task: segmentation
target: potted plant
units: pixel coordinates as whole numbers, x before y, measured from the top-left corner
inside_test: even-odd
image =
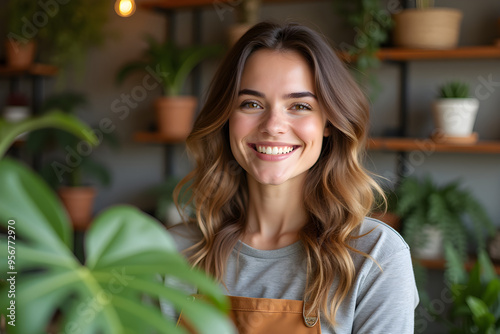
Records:
[[[186,314],[198,333],[234,333],[233,327],[225,313],[228,307],[228,300],[216,282],[199,271],[193,270],[177,251],[173,240],[165,229],[155,220],[131,206],[119,206],[108,209],[99,216],[84,237],[86,257],[83,265],[73,254],[73,233],[61,204],[55,194],[41,178],[21,163],[3,156],[15,137],[21,133],[47,127],[56,127],[68,130],[94,145],[98,143],[98,139],[89,128],[70,115],[54,112],[40,117],[12,124],[0,120],[0,182],[5,186],[0,193],[0,225],[4,232],[0,237],[0,245],[5,260],[0,265],[2,272],[10,274],[1,276],[0,305],[5,312],[5,325],[10,333],[32,333],[49,332],[136,333],[183,333],[172,320],[162,315],[155,301],[161,298]],[[164,285],[158,275],[165,275],[195,285],[208,297],[212,305],[199,300],[190,301],[187,294],[178,288]],[[15,297],[8,292],[15,289]]]
[[[91,47],[101,45],[106,35],[103,29],[106,22],[111,4],[109,0],[99,1],[74,0],[63,3],[54,2],[45,4],[39,1],[18,0],[9,2],[6,8],[8,24],[7,58],[16,62],[10,66],[27,67],[26,62],[33,59],[35,54],[35,41],[39,51],[38,56],[42,62],[50,63],[60,67],[76,64],[78,69],[82,70],[87,50]],[[25,49],[30,52],[30,56],[23,56],[19,51]]]
[[[198,45],[185,48],[181,48],[172,42],[158,43],[152,36],[146,36],[148,47],[144,54],[143,59],[131,62],[122,67],[117,76],[119,82],[123,81],[125,77],[138,70],[145,71],[148,69],[152,70],[156,70],[157,78],[162,84],[164,96],[160,97],[155,101],[156,117],[159,132],[167,139],[173,141],[183,141],[188,135],[191,130],[197,102],[197,98],[193,96],[180,96],[184,84],[188,76],[193,69],[206,58],[220,54],[222,50],[219,46],[202,46]]]
[[[449,332],[454,334],[483,333],[498,333],[500,330],[500,279],[496,273],[495,269],[485,251],[481,249],[477,261],[469,274],[466,271],[461,263],[458,255],[453,247],[447,247],[446,251],[452,260],[449,265],[453,275],[448,278],[451,285],[452,299],[452,306],[443,317],[435,309],[434,312],[438,317],[442,321],[447,325]]]
[[[104,30],[105,24],[107,23],[109,11],[112,5],[110,0],[98,1],[100,0],[71,0],[54,6],[51,11],[47,10],[41,11],[50,15],[46,25],[39,30],[40,57],[42,61],[50,63],[63,68],[69,66],[74,66],[80,74],[83,73],[83,66],[86,58],[87,52],[90,48],[102,45],[106,38],[107,34]]]
[[[340,43],[339,47],[347,59],[353,59],[356,70],[354,74],[360,82],[367,81],[374,89],[374,95],[378,92],[379,85],[375,76],[370,70],[380,67],[380,61],[377,56],[377,53],[380,49],[381,45],[389,40],[389,33],[393,26],[393,19],[380,0],[369,0],[341,1],[335,0],[334,5],[339,16],[343,18],[349,27],[355,32],[352,44],[346,43]]]
[[[402,234],[410,246],[413,255],[417,257],[434,259],[443,257],[443,245],[450,244],[457,249],[461,257],[465,262],[468,242],[473,236],[477,245],[484,249],[485,239],[484,231],[493,236],[495,230],[493,224],[480,204],[469,191],[462,189],[458,181],[442,185],[438,185],[428,176],[422,180],[412,177],[404,178],[396,189],[397,201],[395,211],[403,221],[403,227]],[[466,218],[470,218],[473,228],[473,232],[468,231],[466,224]]]
[[[235,44],[241,37],[247,31],[254,25],[258,22],[258,15],[262,0],[242,0],[234,7],[235,17],[235,23],[230,26],[228,34],[229,36],[229,45],[231,46]]]
[[[462,141],[473,142],[477,141],[477,134],[472,132],[476,117],[479,104],[479,99],[469,97],[469,84],[459,81],[451,81],[441,86],[439,92],[439,98],[433,104],[433,114],[436,127],[436,132],[434,137],[439,140],[450,141]]]
[[[87,182],[90,178],[105,186],[111,184],[111,175],[106,166],[92,158],[93,149],[85,148],[82,152],[82,147],[88,147],[82,140],[70,133],[57,129],[41,129],[30,133],[26,145],[27,149],[34,153],[49,149],[64,151],[65,159],[52,159],[41,168],[40,174],[58,193],[69,215],[74,228],[78,230],[86,230],[91,221],[94,200],[97,193],[96,187]],[[69,91],[50,96],[44,103],[41,111],[45,113],[55,110],[74,115],[77,109],[87,103],[86,97],[79,93]],[[98,131],[99,135],[99,144],[107,143],[116,148],[118,143],[115,137],[107,131]]]
[[[369,216],[373,218],[377,219],[385,223],[396,230],[396,231],[400,231],[401,223],[401,218],[395,213],[397,201],[397,197],[395,191],[389,187],[383,187],[385,199],[381,196],[377,195],[374,202],[374,206]]]
[[[405,9],[398,13],[394,14],[394,27],[393,38],[395,46],[410,48],[441,49],[448,49],[456,47],[459,38],[461,21],[463,16],[460,10],[452,8],[434,8],[434,0],[416,0],[414,8]]]
[[[30,21],[39,8],[38,2],[27,0],[20,0],[18,1],[9,1],[4,9],[8,14],[6,15],[7,23],[7,37],[5,42],[7,66],[18,68],[27,68],[34,62],[36,45],[35,40],[37,29]]]

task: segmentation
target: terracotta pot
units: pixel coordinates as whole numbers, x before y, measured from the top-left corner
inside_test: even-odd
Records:
[[[456,47],[458,43],[462,14],[459,10],[450,8],[430,8],[426,9],[406,9],[394,15],[394,20],[395,24],[393,37],[395,45],[400,47],[415,48],[440,49],[448,49]]]
[[[158,130],[166,139],[174,141],[181,141],[185,140],[191,131],[195,112],[197,104],[197,100],[196,97],[190,96],[180,96],[178,97],[166,97],[158,98],[155,102],[155,106],[158,125]]]
[[[86,230],[90,224],[92,217],[93,205],[96,194],[96,189],[93,187],[59,187],[58,193],[66,209],[75,230]]]
[[[370,214],[370,217],[377,219],[385,223],[397,231],[401,230],[400,229],[400,217],[397,215],[391,212],[383,212],[375,211]]]
[[[30,41],[24,44],[13,41],[7,40],[5,44],[6,50],[6,59],[8,67],[23,68],[29,68],[33,63],[35,55],[36,46],[34,41]]]

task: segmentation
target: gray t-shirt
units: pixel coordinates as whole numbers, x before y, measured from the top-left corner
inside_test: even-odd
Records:
[[[336,317],[337,324],[334,329],[321,315],[321,332],[325,334],[369,333],[398,334],[413,333],[415,308],[418,303],[418,295],[414,279],[409,247],[398,233],[384,223],[367,217],[363,222],[359,231],[360,236],[374,229],[371,233],[353,241],[352,246],[359,250],[368,254],[380,265],[383,271],[370,259],[358,254],[352,254],[356,272],[355,280],[350,292],[339,308]],[[302,300],[306,281],[306,254],[300,241],[286,247],[274,250],[261,250],[253,248],[239,241],[230,255],[227,265],[225,281],[228,295],[258,298],[287,299]],[[187,225],[179,225],[169,230],[181,251],[194,244],[199,235]],[[165,314],[171,314],[167,304],[161,303]],[[331,295],[335,292],[337,285],[336,280],[331,289]],[[195,293],[194,289],[185,287],[189,293]]]

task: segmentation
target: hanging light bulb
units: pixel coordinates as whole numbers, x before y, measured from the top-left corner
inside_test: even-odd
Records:
[[[123,17],[128,17],[132,15],[135,11],[136,9],[136,5],[134,0],[116,0],[115,5],[115,12],[119,15]]]

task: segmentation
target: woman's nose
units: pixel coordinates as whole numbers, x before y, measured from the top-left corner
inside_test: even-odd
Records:
[[[260,131],[269,135],[274,136],[281,134],[286,133],[288,126],[288,122],[285,114],[281,111],[274,108],[265,113],[262,121],[260,125]]]

